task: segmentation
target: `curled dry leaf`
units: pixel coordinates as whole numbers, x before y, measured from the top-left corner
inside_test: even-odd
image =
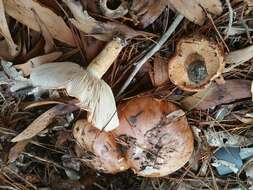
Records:
[[[10,53],[8,49],[9,49],[9,46],[7,41],[5,40],[1,40],[0,43],[0,58],[6,60],[12,60],[13,58],[13,57]]]
[[[30,141],[31,140],[26,140],[18,142],[10,149],[8,157],[8,162],[10,163],[15,161],[24,150],[26,146]]]
[[[168,81],[169,76],[168,71],[168,62],[166,58],[163,58],[159,56],[155,56],[153,66],[153,71],[150,72],[150,76],[153,84],[155,86],[159,86],[163,84],[164,82]]]
[[[17,69],[21,69],[22,70],[24,75],[27,76],[31,74],[32,69],[44,63],[52,62],[56,60],[57,59],[62,56],[62,52],[55,52],[51,53],[43,55],[36,57],[33,58],[27,61],[26,63],[15,65],[13,66]]]
[[[207,88],[191,96],[184,98],[181,102],[182,107],[188,110],[190,110],[194,108],[199,109],[206,109],[222,104],[229,103],[235,101],[239,99],[247,98],[251,97],[251,81],[247,80],[237,80],[233,79],[235,80],[227,80],[226,79],[225,84],[221,85],[214,83],[213,83]]]
[[[44,23],[36,12],[37,11],[33,11],[34,13],[35,18],[38,24],[39,24],[40,30],[45,40],[45,44],[44,49],[45,53],[48,53],[53,51],[55,47],[54,41],[52,36],[47,27],[45,23]]]
[[[78,65],[74,63],[68,62],[64,62],[52,63],[44,64],[36,68],[32,71],[31,78],[32,83],[36,86],[40,86],[44,88],[65,88],[69,95],[77,98],[80,102],[81,108],[88,111],[88,121],[101,130],[109,131],[119,126],[119,122],[116,110],[116,105],[113,94],[111,89],[101,78],[111,65],[118,55],[126,43],[120,38],[116,38],[108,43],[104,49],[100,53],[97,57],[95,57],[86,70],[82,68]]]
[[[68,113],[70,113],[78,109],[79,108],[73,105],[65,105],[61,104],[55,106],[42,114],[37,118],[22,132],[10,141],[13,142],[17,142],[29,139],[35,136],[41,132],[43,130],[52,122],[55,117],[55,116],[64,115]]]
[[[134,14],[134,15],[140,23],[140,25],[144,28],[153,23],[161,14],[165,8],[168,4],[168,1],[166,0],[148,0],[150,1],[142,0],[133,0],[131,4],[128,6],[130,7],[129,9],[132,14]]]
[[[3,2],[3,0],[0,0],[0,32],[1,34],[5,39],[8,44],[9,48],[10,55],[14,57],[15,56],[18,54],[19,50],[18,46],[15,44],[10,33],[8,25],[5,14],[5,10]]]
[[[239,147],[248,146],[253,144],[253,138],[248,138],[244,136],[234,134],[230,134],[230,133],[226,131],[222,131],[216,132],[211,129],[207,129],[209,130],[204,131],[205,136],[209,145],[215,147],[225,147],[223,146],[230,147]]]
[[[228,72],[235,68],[236,67],[248,61],[253,58],[253,45],[252,45],[245,48],[239,50],[233,51],[228,54],[225,59],[226,64],[230,66],[224,70],[224,72]]]
[[[205,19],[205,13],[202,8],[202,7],[206,9],[207,11],[217,15],[221,14],[222,10],[222,5],[220,1],[221,0],[211,0],[213,1],[207,0],[168,0],[171,7],[175,9],[181,14],[191,21],[197,24],[201,25],[204,23]]]
[[[52,11],[35,0],[4,0],[4,4],[5,8],[7,14],[14,18],[18,21],[26,25],[30,28],[36,31],[40,31],[41,29],[36,19],[34,19],[34,12],[36,12],[38,16],[45,25],[53,37],[54,38],[67,44],[71,46],[75,46],[75,42],[70,29],[69,28],[61,17],[57,15]]]
[[[77,2],[73,0],[65,0],[65,2],[71,11],[74,17],[70,19],[71,23],[74,25],[81,31],[91,35],[97,39],[99,40],[106,41],[111,40],[114,34],[118,34],[119,33],[123,35],[125,36],[123,37],[130,38],[139,35],[145,35],[148,33],[136,31],[132,29],[125,25],[116,22],[101,22],[96,20],[90,16],[89,16],[87,11],[82,9],[82,5],[77,0]]]

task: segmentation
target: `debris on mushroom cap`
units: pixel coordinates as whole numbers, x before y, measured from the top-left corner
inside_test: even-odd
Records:
[[[181,168],[189,159],[193,151],[193,137],[192,132],[188,125],[186,118],[185,113],[172,103],[165,101],[155,99],[151,97],[137,97],[121,105],[118,110],[120,119],[120,127],[114,130],[113,132],[122,146],[126,148],[126,158],[130,168],[136,173],[141,176],[150,177],[158,177],[167,175]]]
[[[223,52],[222,48],[215,43],[204,38],[198,37],[191,38],[185,38],[179,41],[177,47],[175,56],[169,61],[168,71],[170,80],[176,85],[177,85],[184,90],[191,91],[197,91],[205,87],[213,80],[220,76],[224,68],[225,63],[224,61]]]
[[[128,168],[125,158],[121,155],[121,154],[112,134],[106,132],[102,132],[94,127],[89,123],[85,120],[78,120],[75,124],[73,132],[73,134],[77,141],[80,146],[85,149],[93,153],[94,154],[94,158],[90,160],[90,164],[96,169],[103,172],[108,173],[115,173],[129,169]]]

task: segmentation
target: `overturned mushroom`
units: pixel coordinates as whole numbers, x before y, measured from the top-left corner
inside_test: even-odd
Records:
[[[184,112],[170,102],[159,100],[149,97],[138,97],[121,104],[118,110],[120,119],[120,127],[109,133],[104,132],[100,133],[92,131],[90,126],[87,126],[84,121],[82,125],[76,124],[74,131],[74,135],[80,145],[84,148],[91,150],[97,157],[97,161],[91,163],[96,169],[111,173],[115,173],[117,171],[122,171],[129,168],[133,170],[138,175],[148,177],[159,177],[167,175],[181,168],[189,159],[193,150],[193,136],[191,130],[188,125]],[[97,138],[93,133],[97,133]],[[102,151],[104,156],[101,157]],[[110,153],[112,156],[107,157]],[[113,134],[114,138],[110,135]],[[118,145],[115,144],[116,141]]]
[[[170,80],[176,85],[177,85],[184,90],[191,91],[197,91],[207,86],[210,82],[220,76],[224,68],[224,63],[225,65],[222,49],[215,43],[204,38],[196,37],[191,38],[184,38],[178,43],[175,56],[169,61],[168,71]]]
[[[118,55],[124,46],[125,42],[120,38],[117,37],[107,44],[103,50],[89,65],[86,70],[82,68],[77,64],[70,62],[66,62],[50,63],[39,66],[34,69],[31,74],[31,81],[34,86],[39,86],[45,88],[64,88],[70,96],[76,97],[80,102],[80,107],[88,111],[88,121],[92,123],[96,127],[101,130],[109,131],[119,126],[118,117],[116,111],[116,106],[113,94],[111,89],[101,78],[111,65]]]

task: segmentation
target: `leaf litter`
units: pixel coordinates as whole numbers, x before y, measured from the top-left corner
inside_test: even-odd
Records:
[[[1,23],[0,32],[1,36],[0,41],[1,72],[0,83],[1,104],[0,121],[0,187],[7,189],[152,189],[253,189],[252,146],[253,142],[252,119],[253,108],[252,97],[253,92],[252,27],[253,17],[251,0],[208,1],[191,0],[127,1],[119,0],[81,1],[0,0]],[[191,159],[184,167],[167,176],[154,179],[136,176],[133,172],[129,171],[111,175],[100,172],[90,168],[88,163],[95,156],[92,151],[80,148],[72,134],[73,126],[77,120],[84,118],[103,123],[109,118],[99,120],[105,111],[110,108],[111,114],[117,105],[126,100],[140,95],[158,97],[175,103],[183,109],[194,134],[195,149]],[[211,41],[224,49],[225,67],[220,77],[212,81],[203,89],[193,92],[182,89],[170,81],[168,66],[173,54],[175,54],[177,43],[184,38],[197,35]],[[85,94],[79,95],[83,90],[83,83],[73,83],[73,62],[77,64],[74,76],[83,75],[83,67],[102,78],[103,85],[97,87],[96,94],[86,86]],[[115,57],[101,53],[109,42],[113,41],[118,36],[126,42]],[[115,100],[115,103],[101,101],[100,107],[93,106],[89,103],[82,106],[83,97],[97,98],[99,89],[104,87],[109,91],[103,95],[107,99]],[[39,88],[30,80],[36,70],[44,65],[45,78],[36,78],[36,84],[45,84],[56,87],[55,89]],[[239,149],[238,155],[243,162],[239,169],[234,162],[228,159],[232,149]],[[165,44],[158,42],[173,23],[178,14],[181,14],[180,20],[170,32]],[[91,66],[102,55],[103,64],[111,64],[106,68]],[[219,167],[234,171],[226,174]],[[75,94],[69,87],[76,87]],[[184,73],[175,73],[180,77]],[[54,63],[53,68],[47,63]],[[101,74],[95,73],[100,69]],[[155,47],[156,51],[149,51]],[[62,88],[68,84],[69,88]]]

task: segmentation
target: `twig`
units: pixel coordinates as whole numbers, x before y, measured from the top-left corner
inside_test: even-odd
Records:
[[[230,34],[230,31],[232,27],[233,21],[233,10],[230,3],[230,0],[226,0],[226,3],[228,7],[229,15],[229,20],[228,27],[226,31],[226,35],[225,35],[224,39],[227,39]]]
[[[121,95],[131,82],[134,77],[143,65],[143,64],[147,62],[149,58],[150,58],[158,51],[159,51],[162,46],[167,40],[175,30],[182,20],[183,20],[184,16],[180,15],[178,15],[173,22],[169,28],[160,39],[157,43],[143,58],[136,62],[134,64],[135,67],[133,71],[125,82],[124,84],[117,95],[118,98]]]

